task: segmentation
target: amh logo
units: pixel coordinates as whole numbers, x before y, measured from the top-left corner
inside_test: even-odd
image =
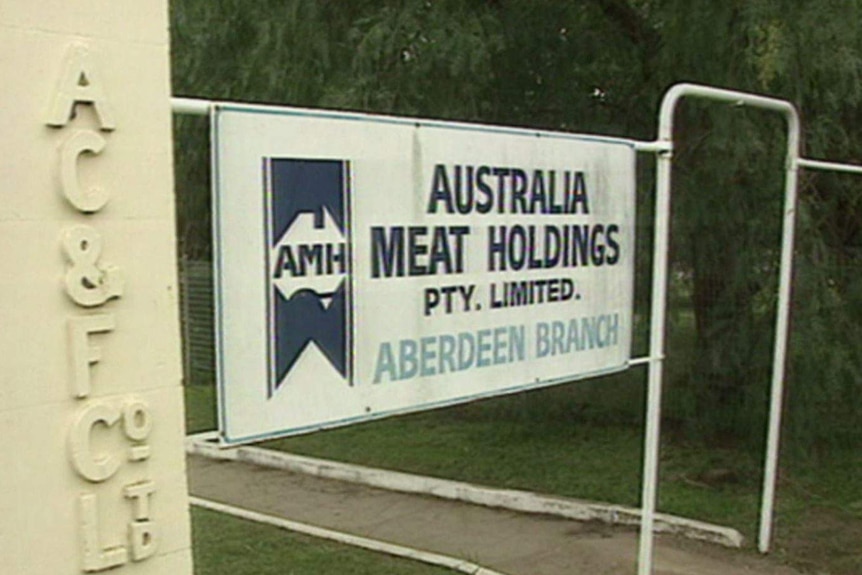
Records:
[[[269,252],[267,256],[268,284],[269,368],[268,396],[272,397],[284,383],[302,355],[315,346],[347,384],[352,384],[349,337],[351,331],[350,294],[349,183],[349,162],[337,160],[266,158],[264,164]]]

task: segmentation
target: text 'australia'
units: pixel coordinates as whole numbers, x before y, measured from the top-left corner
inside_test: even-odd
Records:
[[[472,213],[485,214],[590,214],[585,175],[583,171],[544,169],[527,170],[511,167],[437,164],[434,169],[426,213],[468,214]]]

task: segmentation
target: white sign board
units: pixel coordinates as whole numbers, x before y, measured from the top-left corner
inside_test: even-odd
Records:
[[[634,245],[635,152],[628,141],[485,126],[305,110],[224,105],[215,109],[213,123],[216,236],[218,363],[221,440],[236,443],[335,426],[403,412],[421,410],[625,369],[631,340]]]

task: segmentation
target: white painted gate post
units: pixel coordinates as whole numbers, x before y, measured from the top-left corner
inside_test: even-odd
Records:
[[[0,152],[0,414],[0,572],[17,575],[94,573],[190,575],[192,569],[183,441],[184,429],[177,299],[170,105],[168,11],[167,0],[45,0],[4,2],[0,10],[0,69],[4,82],[0,122],[3,137]]]

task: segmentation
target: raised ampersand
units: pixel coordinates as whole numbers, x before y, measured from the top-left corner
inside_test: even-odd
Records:
[[[113,298],[119,297],[123,294],[124,280],[121,270],[115,266],[97,264],[102,250],[102,238],[94,228],[87,226],[76,226],[64,232],[63,245],[66,256],[71,264],[65,276],[66,293],[79,305],[85,307],[93,307],[101,305]]]

